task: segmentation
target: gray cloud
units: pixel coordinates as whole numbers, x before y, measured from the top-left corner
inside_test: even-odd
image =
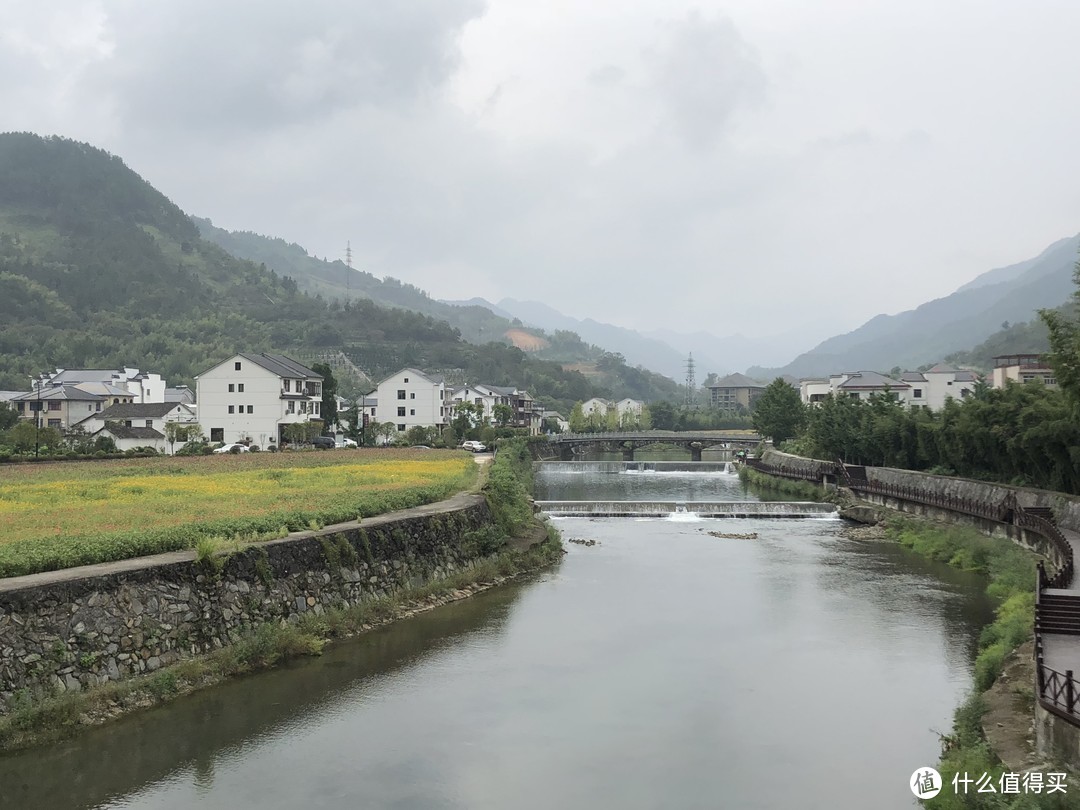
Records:
[[[708,19],[695,10],[683,20],[668,25],[663,43],[650,54],[656,82],[673,123],[686,143],[695,148],[712,147],[739,109],[761,103],[767,86],[767,79],[754,50],[743,38],[730,19],[723,17]]]
[[[132,4],[115,7],[108,16],[114,52],[85,77],[89,92],[111,98],[124,126],[151,129],[205,130],[246,135],[253,130],[331,119],[346,108],[409,104],[440,86],[458,65],[457,38],[464,23],[482,13],[483,5],[475,0],[429,0],[407,3],[342,3],[331,0],[310,0],[304,4],[194,0],[183,3]]]
[[[751,0],[731,0],[726,18],[713,9],[691,13],[688,0],[641,0],[640,6],[601,0],[586,13],[570,0],[524,6],[505,0],[428,0],[422,4],[383,3],[237,4],[57,0],[32,6],[1,0],[6,24],[0,32],[0,78],[0,98],[9,127],[77,137],[113,151],[188,211],[230,228],[254,230],[301,243],[320,256],[340,257],[349,239],[359,266],[420,285],[439,297],[500,296],[546,300],[570,314],[634,326],[770,334],[799,330],[805,343],[949,292],[983,270],[1032,256],[1052,240],[1078,230],[1080,199],[1070,179],[1080,173],[1080,117],[1067,107],[1080,75],[1080,55],[1067,38],[1080,22],[1080,8],[1030,9],[998,24],[930,3],[905,6],[911,26],[897,30],[885,3],[855,15],[840,1],[812,11],[792,3],[782,17]],[[1001,57],[1035,44],[1044,58],[1038,63]]]

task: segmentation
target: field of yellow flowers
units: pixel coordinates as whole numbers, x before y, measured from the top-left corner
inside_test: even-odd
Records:
[[[0,473],[0,577],[4,577],[189,548],[202,537],[235,538],[266,537],[437,501],[470,487],[476,480],[476,465],[470,457],[454,452],[395,450],[338,450],[330,452],[251,454],[3,466]]]

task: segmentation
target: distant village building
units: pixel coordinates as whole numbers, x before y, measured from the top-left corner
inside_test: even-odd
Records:
[[[942,408],[949,399],[963,399],[971,395],[980,377],[973,372],[940,364],[922,372],[903,372],[895,378],[872,371],[845,372],[831,375],[828,379],[812,378],[801,380],[799,386],[802,401],[807,404],[817,404],[832,394],[859,399],[868,399],[875,394],[887,396],[906,405],[925,407],[935,411]]]
[[[322,376],[313,370],[283,355],[241,353],[219,363],[196,377],[199,423],[212,443],[250,443],[265,449],[271,446],[278,447],[287,441],[286,430],[289,425],[321,420]]]
[[[33,380],[33,384],[46,388],[65,385],[102,384],[126,390],[131,396],[133,402],[144,403],[164,403],[166,387],[164,381],[159,374],[142,372],[138,369],[126,367],[122,369],[57,369],[53,372],[48,372]]]
[[[19,417],[34,421],[38,427],[52,427],[63,431],[88,417],[113,405],[129,404],[134,401],[134,395],[126,388],[120,388],[107,383],[94,382],[90,383],[46,385],[37,380],[35,390],[20,393],[9,400],[8,405],[15,410]]]
[[[1004,388],[1008,381],[1016,382],[1021,384],[1033,381],[1038,381],[1049,387],[1057,387],[1057,380],[1054,371],[1042,354],[1014,354],[994,357],[994,366],[992,376],[992,388]]]
[[[759,397],[764,393],[766,386],[742,374],[733,373],[707,386],[709,393],[709,401],[712,406],[726,411],[751,410]]]

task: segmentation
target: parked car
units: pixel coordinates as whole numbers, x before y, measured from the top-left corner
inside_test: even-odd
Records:
[[[327,436],[316,436],[311,441],[312,445],[317,448],[326,449],[333,449],[336,447],[336,443],[333,437]]]
[[[359,446],[355,440],[345,437],[347,438],[343,438],[340,447],[343,448],[356,448]]]
[[[485,452],[487,448],[482,442],[469,440],[464,442],[460,445],[461,449],[465,449],[475,453]]]
[[[240,443],[231,443],[215,449],[212,452],[216,454],[239,453],[249,452],[249,448],[245,445]]]

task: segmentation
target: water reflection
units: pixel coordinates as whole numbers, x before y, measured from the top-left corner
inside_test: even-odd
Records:
[[[73,743],[0,760],[0,807],[61,808],[418,808],[755,808],[912,807],[906,780],[915,767],[936,761],[941,730],[968,686],[976,636],[990,613],[981,582],[887,544],[843,539],[839,520],[703,520],[687,514],[680,519],[558,519],[566,536],[599,540],[591,548],[573,545],[560,568],[529,583],[494,592],[345,643],[317,659],[236,682],[87,735]],[[686,480],[665,475],[664,499],[686,498]],[[716,538],[707,532],[715,530],[758,533],[757,540]],[[592,483],[618,495],[615,476]],[[731,476],[707,486],[742,488]]]

